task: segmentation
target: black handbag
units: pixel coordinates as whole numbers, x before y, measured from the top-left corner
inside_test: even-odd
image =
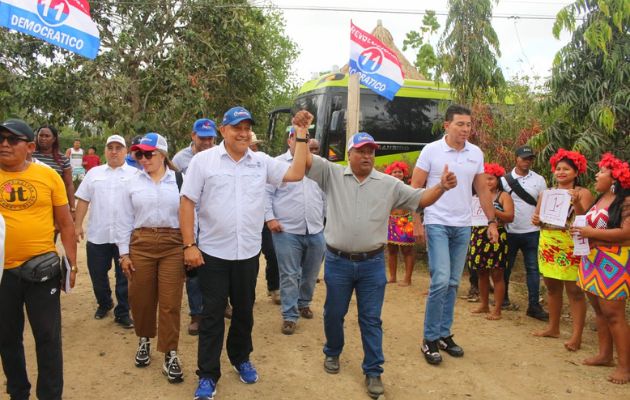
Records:
[[[23,280],[28,282],[37,283],[45,282],[51,279],[58,277],[61,273],[61,262],[59,257],[56,252],[52,251],[33,257],[18,267],[6,271],[11,272],[19,276]]]

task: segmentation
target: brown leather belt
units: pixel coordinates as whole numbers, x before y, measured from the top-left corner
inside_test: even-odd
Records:
[[[136,228],[137,231],[145,232],[162,233],[179,233],[181,229],[177,228],[159,227],[139,227],[141,228]]]
[[[331,246],[327,244],[326,246],[329,251],[334,254],[340,257],[345,258],[352,261],[364,261],[374,257],[383,251],[385,246],[382,246],[377,249],[371,251],[365,252],[356,252],[350,253],[342,251]]]

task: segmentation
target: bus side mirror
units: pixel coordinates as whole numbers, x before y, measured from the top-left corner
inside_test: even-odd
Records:
[[[342,129],[345,117],[345,111],[343,110],[337,110],[332,113],[330,125],[330,131],[333,133],[339,133]]]

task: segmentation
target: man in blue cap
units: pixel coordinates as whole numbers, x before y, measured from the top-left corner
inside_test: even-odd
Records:
[[[204,150],[211,148],[215,145],[215,139],[217,135],[217,130],[215,122],[209,119],[203,118],[204,119],[199,119],[194,123],[191,134],[192,141],[190,145],[176,154],[173,158],[173,163],[179,168],[182,173],[185,173],[192,158],[196,154]]]
[[[195,154],[213,147],[215,143],[215,139],[217,135],[216,125],[214,121],[205,118],[196,120],[192,127],[191,137],[192,141],[189,146],[181,150],[174,156],[172,161],[181,172],[185,173],[191,160]],[[202,298],[196,273],[192,276],[187,276],[186,281],[186,289],[190,311],[191,320],[187,330],[190,335],[198,335],[199,331],[199,323],[202,311]],[[229,304],[226,309],[226,317],[232,313]]]
[[[307,130],[314,117],[306,111],[299,111],[293,119],[296,130],[296,148],[292,164],[284,163],[263,153],[250,150],[253,120],[251,113],[242,107],[234,107],[225,113],[220,129],[224,142],[198,154],[191,160],[181,191],[180,224],[184,245],[184,262],[191,268],[197,268],[203,300],[203,309],[199,332],[198,367],[199,385],[195,393],[195,400],[212,400],[216,391],[216,384],[221,376],[220,359],[224,341],[225,325],[223,314],[229,298],[233,308],[233,314],[226,341],[227,355],[243,383],[254,384],[258,379],[258,373],[250,360],[253,344],[251,335],[254,322],[253,309],[261,246],[261,232],[264,221],[266,183],[278,187],[284,182],[301,180],[304,176],[307,152]],[[194,220],[195,210],[198,216],[198,241],[194,234]]]

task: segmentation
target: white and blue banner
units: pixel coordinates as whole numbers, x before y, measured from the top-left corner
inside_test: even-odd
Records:
[[[402,68],[397,56],[391,50],[375,37],[359,28],[351,22],[351,39],[349,69],[349,74],[360,74],[360,83],[369,88],[376,93],[387,98],[390,102],[403,84],[404,80]]]
[[[100,40],[97,26],[91,18],[89,5],[87,0],[0,0],[0,25],[35,37],[90,59],[96,58],[100,45]]]

